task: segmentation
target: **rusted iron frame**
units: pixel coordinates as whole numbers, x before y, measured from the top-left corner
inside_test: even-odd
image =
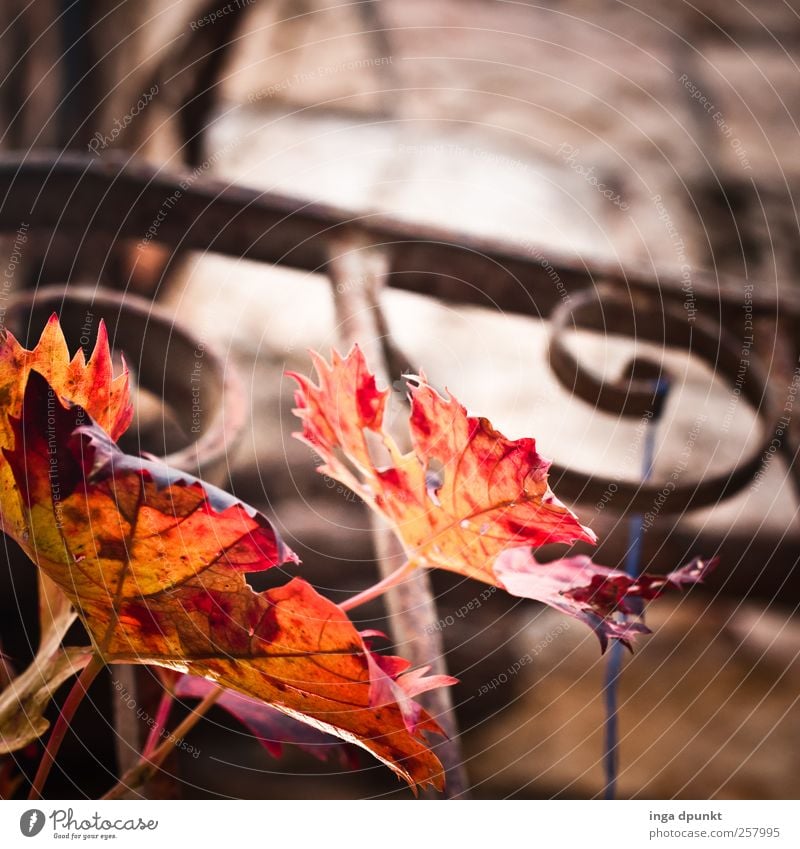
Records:
[[[755,478],[769,454],[770,443],[778,428],[784,401],[756,355],[748,356],[746,371],[741,375],[742,340],[724,325],[695,316],[692,323],[687,322],[683,310],[671,303],[658,304],[643,297],[632,299],[602,286],[597,293],[585,291],[555,310],[551,319],[549,351],[550,366],[563,385],[597,410],[604,410],[620,417],[658,417],[663,387],[660,382],[670,377],[659,361],[644,357],[633,361],[628,368],[638,366],[649,371],[645,377],[623,372],[616,380],[607,380],[583,367],[569,347],[567,340],[571,328],[578,327],[603,332],[610,328],[623,335],[661,345],[673,344],[701,359],[746,400],[759,415],[759,438],[752,447],[744,448],[733,467],[707,474],[700,480],[672,481],[666,513],[679,514],[688,509],[714,505],[740,491]],[[577,470],[553,465],[551,472],[559,480],[559,494],[571,500],[598,503],[607,493],[607,481],[595,480]],[[652,481],[617,481],[614,493],[615,500],[624,510],[644,513],[653,508],[666,482],[656,479]],[[798,497],[800,490],[796,470],[792,470]]]
[[[686,293],[679,270],[653,270],[599,259],[589,261],[536,244],[517,244],[401,220],[382,213],[360,212],[195,176],[181,186],[187,177],[114,155],[100,158],[69,153],[38,152],[0,156],[0,231],[14,231],[23,219],[35,230],[73,232],[84,239],[96,231],[126,239],[143,239],[162,213],[152,240],[176,249],[205,251],[321,272],[327,263],[326,244],[335,232],[350,228],[360,231],[390,254],[388,286],[429,295],[451,303],[472,304],[545,318],[569,294],[602,283],[634,293],[641,292],[684,305],[690,295],[696,308],[709,318],[740,320],[746,279],[697,269],[691,276],[691,293]],[[800,292],[788,290],[778,296],[757,286],[751,296],[754,315],[778,318],[789,329],[800,327]]]
[[[778,297],[756,285],[749,293],[747,279],[700,270],[691,272],[691,292],[686,292],[679,270],[657,271],[598,259],[591,261],[532,244],[516,244],[400,220],[381,213],[355,212],[294,197],[185,174],[178,174],[114,155],[99,158],[71,153],[38,152],[0,155],[0,231],[15,231],[23,219],[33,231],[70,232],[83,241],[99,231],[116,239],[144,239],[153,228],[152,240],[178,250],[204,251],[325,273],[330,240],[349,231],[359,232],[365,241],[382,249],[389,259],[385,285],[434,297],[451,303],[476,305],[544,318],[571,296],[603,284],[635,298],[639,293],[683,308],[691,295],[693,308],[707,320],[740,327],[745,299],[752,307],[753,317],[773,321],[792,350],[789,358],[796,362],[800,325],[800,292],[786,288]],[[797,454],[797,438],[787,435],[781,447],[790,464]],[[666,332],[663,344],[681,344]],[[772,376],[782,383],[787,375]]]
[[[180,189],[179,202],[171,208],[153,240],[177,250],[206,251],[323,273],[332,234],[350,228],[361,231],[386,248],[390,259],[386,286],[426,294],[453,303],[478,305],[545,318],[564,300],[553,281],[559,280],[569,295],[605,284],[624,291],[665,299],[681,307],[687,298],[679,272],[647,269],[568,256],[544,246],[517,245],[398,220],[382,214],[357,214],[335,207],[204,178],[181,190],[185,176],[113,156],[92,159],[72,153],[0,154],[0,232],[14,232],[24,220],[35,231],[70,231],[80,240],[99,230],[118,239],[142,240],[164,203]],[[751,295],[754,318],[781,329],[778,340],[786,355],[778,380],[782,383],[797,360],[800,323],[800,292],[785,289],[779,297],[756,286]],[[698,312],[706,318],[741,326],[746,279],[699,270],[692,274],[692,292]],[[755,536],[730,530],[709,540],[727,562],[737,563],[744,555],[756,562],[794,563],[800,554],[796,542],[785,536],[764,546]],[[694,531],[671,527],[647,535],[644,557],[676,562],[698,546]],[[776,591],[787,592],[785,573],[762,568],[755,588],[751,571],[743,568],[725,579],[711,577],[716,589],[773,597]],[[627,544],[610,532],[597,555],[604,563],[623,559]],[[784,452],[789,463],[798,456],[796,439],[792,439]],[[609,533],[617,523],[609,521]]]

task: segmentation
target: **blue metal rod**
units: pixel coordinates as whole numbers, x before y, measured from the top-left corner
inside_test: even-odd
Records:
[[[606,713],[604,749],[605,799],[612,800],[616,798],[616,789],[619,766],[618,687],[625,649],[621,643],[615,640],[610,649],[604,684],[604,701]],[[655,453],[656,427],[669,385],[667,381],[663,379],[658,381],[655,390],[656,403],[654,413],[645,426],[642,472],[642,482],[648,481],[652,475]],[[644,531],[642,514],[632,514],[629,520],[628,547],[624,565],[625,573],[636,579],[641,571],[641,555],[643,544]],[[639,615],[642,609],[634,611]]]

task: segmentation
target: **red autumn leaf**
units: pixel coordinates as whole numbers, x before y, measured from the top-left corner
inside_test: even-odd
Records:
[[[105,661],[154,664],[199,675],[268,703],[284,713],[367,749],[411,784],[442,786],[442,767],[424,743],[423,732],[440,730],[424,711],[410,731],[407,712],[370,678],[374,666],[363,640],[342,611],[298,578],[278,588],[255,594],[243,575],[295,560],[265,517],[218,489],[155,462],[124,455],[82,406],[66,405],[38,371],[30,371],[19,415],[9,419],[12,447],[2,451],[13,478],[14,490],[4,492],[0,506],[21,505],[22,528],[17,541],[74,604]]]
[[[0,499],[0,528],[22,543],[28,534],[19,491],[3,452],[14,445],[12,418],[20,416],[26,384],[33,369],[44,376],[59,393],[82,405],[93,418],[116,439],[123,433],[132,420],[133,410],[129,397],[127,369],[119,377],[114,377],[106,327],[100,321],[95,349],[87,363],[82,349],[71,358],[56,314],[49,320],[36,346],[30,350],[23,347],[9,331],[0,331]],[[31,665],[0,693],[0,751],[17,750],[45,732],[49,725],[44,712],[58,686],[89,663],[90,654],[85,648],[61,648],[60,643],[75,615],[60,590],[53,588],[43,575],[40,584],[41,632],[40,647]]]
[[[568,557],[547,563],[539,563],[528,548],[516,548],[508,550],[499,556],[495,564],[495,572],[503,588],[513,595],[525,598],[534,598],[583,621],[595,631],[605,652],[609,638],[618,639],[630,648],[630,637],[649,631],[640,621],[614,620],[614,614],[639,615],[640,601],[654,599],[669,588],[680,588],[700,582],[716,564],[716,560],[706,561],[696,559],[687,565],[664,576],[643,575],[635,579],[624,572],[597,565],[584,555]]]
[[[550,542],[595,541],[595,535],[555,498],[547,483],[548,462],[537,453],[533,439],[507,440],[485,419],[470,417],[454,398],[443,399],[422,377],[410,390],[412,406],[409,424],[413,450],[403,455],[384,426],[388,390],[379,390],[357,345],[343,361],[334,351],[331,366],[313,353],[319,386],[299,374],[290,374],[298,383],[297,412],[303,423],[302,437],[325,461],[317,470],[346,484],[395,526],[411,560],[496,583],[492,568],[495,557],[511,545],[539,545]]]
[[[361,631],[367,647],[373,685],[380,701],[396,702],[400,708],[407,728],[412,732],[416,729],[424,713],[414,698],[433,689],[458,683],[457,679],[451,676],[442,674],[428,675],[429,667],[423,667],[412,670],[410,662],[401,657],[373,652],[371,646],[371,637],[386,637],[381,631]]]
[[[245,726],[271,756],[277,758],[281,757],[284,745],[292,745],[309,753],[321,761],[327,761],[331,755],[335,755],[343,767],[354,768],[356,763],[353,757],[354,750],[339,740],[289,716],[262,701],[244,695],[232,690],[226,690],[215,704],[224,710]],[[194,699],[201,700],[214,691],[216,686],[213,682],[197,676],[181,675],[175,684],[174,693],[180,699]]]
[[[289,374],[297,381],[296,412],[304,424],[300,436],[324,460],[318,471],[342,482],[391,523],[404,546],[409,562],[418,566],[442,568],[504,588],[519,596],[540,600],[592,624],[604,646],[607,636],[625,640],[644,626],[615,622],[613,616],[624,611],[624,599],[648,598],[648,588],[666,580],[647,576],[623,585],[621,574],[593,564],[589,558],[570,558],[554,564],[538,564],[529,554],[530,547],[547,543],[594,542],[596,536],[556,499],[547,482],[550,463],[538,453],[533,439],[510,440],[494,429],[488,420],[470,416],[453,396],[443,397],[421,377],[409,380],[411,452],[402,453],[385,426],[388,390],[379,390],[357,345],[344,360],[334,351],[331,364],[312,352],[318,383],[298,374]]]

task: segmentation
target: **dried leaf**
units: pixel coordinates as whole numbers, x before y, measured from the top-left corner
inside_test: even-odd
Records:
[[[654,588],[679,583],[678,575],[694,574],[694,566],[666,578],[645,576],[634,582],[622,573],[594,565],[588,557],[569,558],[543,565],[530,555],[530,548],[548,543],[595,542],[595,535],[556,499],[547,482],[550,463],[538,453],[533,439],[508,440],[484,418],[471,417],[453,396],[443,397],[421,376],[408,381],[411,405],[409,423],[412,450],[402,454],[385,425],[388,390],[379,390],[357,345],[343,360],[335,351],[330,364],[312,352],[318,383],[297,374],[296,411],[304,426],[299,437],[313,448],[324,461],[317,471],[344,483],[390,523],[403,543],[409,561],[420,566],[446,569],[504,588],[516,595],[545,602],[592,625],[604,648],[609,636],[626,642],[632,634],[648,630],[641,624],[614,621],[632,598],[649,599]]]
[[[421,732],[438,730],[435,722],[423,712],[413,732],[407,728],[405,711],[372,683],[370,654],[344,613],[298,577],[279,588],[256,594],[247,584],[243,575],[297,560],[263,515],[220,490],[156,462],[124,455],[81,406],[65,407],[44,378],[34,371],[29,376],[20,418],[10,420],[14,449],[4,449],[24,511],[25,531],[20,541],[30,555],[74,603],[102,656],[109,662],[147,663],[197,674],[268,703],[284,713],[367,749],[410,783],[442,785],[441,765],[425,745]]]
[[[357,345],[344,360],[334,351],[330,367],[320,356],[313,354],[319,385],[298,374],[290,374],[298,383],[296,411],[303,423],[302,437],[325,461],[317,470],[346,484],[394,525],[411,559],[422,565],[447,569],[494,584],[493,562],[506,547],[583,540],[594,542],[595,535],[555,498],[547,483],[548,462],[537,453],[533,439],[507,440],[486,419],[470,417],[454,398],[443,399],[422,377],[411,389],[410,429],[413,451],[403,455],[383,424],[389,390],[379,390]]]

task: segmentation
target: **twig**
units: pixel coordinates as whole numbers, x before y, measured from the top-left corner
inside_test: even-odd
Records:
[[[370,587],[346,600],[338,605],[341,610],[348,611],[356,608],[382,595],[390,588],[399,585],[404,579],[412,574],[417,567],[413,563],[406,561],[398,568]]]
[[[345,233],[330,241],[328,270],[331,280],[340,339],[347,348],[358,341],[379,378],[388,384],[392,383],[386,366],[387,352],[393,350],[379,303],[379,295],[386,270],[386,255],[371,247],[359,233]],[[414,666],[430,666],[434,674],[446,674],[441,635],[429,626],[438,619],[428,574],[425,569],[414,569],[403,582],[389,588],[385,595],[393,641]],[[437,688],[419,698],[448,736],[434,748],[445,769],[447,797],[466,798],[468,785],[450,693],[447,688]],[[381,518],[371,512],[373,535],[382,583],[391,579],[408,559],[397,537]]]
[[[70,723],[93,681],[105,664],[101,658],[95,654],[83,670],[71,689],[62,707],[58,718],[49,737],[46,747],[36,773],[28,798],[34,800],[42,798],[41,794],[59,750],[70,727]]]
[[[223,693],[223,688],[219,688],[213,692],[208,694],[197,706],[172,732],[169,739],[154,749],[147,757],[143,755],[138,764],[123,775],[116,784],[101,798],[106,799],[119,799],[127,792],[143,784],[153,776],[159,767],[172,751],[176,742],[181,740],[199,721],[217,701]]]

